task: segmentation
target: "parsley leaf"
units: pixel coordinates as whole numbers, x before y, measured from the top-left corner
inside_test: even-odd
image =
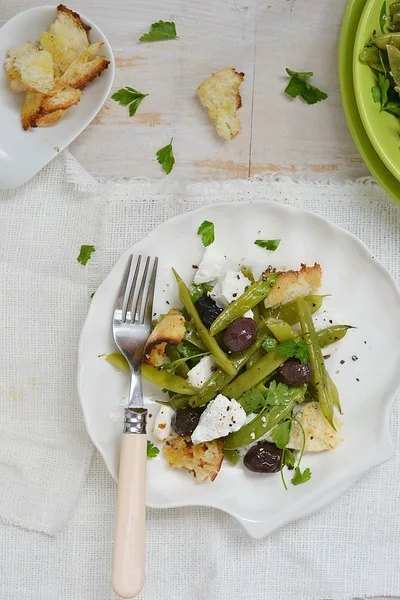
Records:
[[[275,338],[267,336],[264,340],[262,344],[263,349],[268,353],[268,352],[272,350],[278,345],[278,341]]]
[[[144,94],[126,85],[126,88],[122,88],[113,94],[111,98],[120,104],[124,106],[129,105],[129,115],[132,116],[135,114],[138,107],[142,101],[149,94]]]
[[[194,283],[190,285],[189,290],[190,295],[193,303],[196,304],[196,303],[204,294],[204,289],[202,285],[200,284],[194,284]]]
[[[280,424],[275,427],[271,432],[271,436],[276,446],[281,449],[284,449],[287,445],[289,441],[290,437],[291,424],[291,420],[286,420]]]
[[[153,458],[157,457],[160,451],[153,443],[148,440],[147,441],[147,458]]]
[[[273,405],[286,404],[291,401],[291,396],[289,388],[286,384],[282,383],[276,383],[276,381],[271,381],[267,391],[266,400],[266,404]]]
[[[262,393],[254,388],[244,392],[240,400],[240,403],[247,414],[255,413],[259,413],[266,405],[266,401]]]
[[[144,42],[150,42],[159,41],[177,38],[175,22],[165,22],[161,20],[160,21],[152,24],[149,33],[143,34],[139,39],[139,41]]]
[[[82,245],[80,249],[80,252],[77,258],[77,261],[85,267],[87,263],[90,259],[93,252],[95,252],[95,247],[92,245]]]
[[[206,247],[214,242],[215,237],[214,230],[214,225],[212,222],[205,220],[199,227],[197,233],[199,235],[201,235],[203,245]]]
[[[376,85],[371,88],[372,98],[373,96],[373,101],[376,103],[381,101],[381,88],[377,85]]]
[[[309,355],[307,343],[303,339],[298,342],[292,339],[284,341],[277,350],[277,354],[281,356],[292,357],[299,359],[304,365],[309,359]]]
[[[278,247],[280,243],[281,239],[269,240],[263,240],[259,239],[254,242],[254,244],[271,251],[275,251]]]
[[[166,174],[168,174],[171,172],[175,162],[175,159],[173,154],[172,145],[173,138],[172,137],[170,143],[166,146],[158,150],[156,154],[158,161],[161,165]]]
[[[287,466],[290,470],[294,468],[296,460],[296,457],[293,452],[285,448],[284,451],[283,462],[285,466]]]
[[[293,485],[298,485],[306,482],[310,480],[311,478],[311,472],[309,468],[306,468],[303,472],[301,471],[299,466],[298,465],[295,469],[294,475],[291,481]]]
[[[300,95],[307,104],[314,104],[327,98],[327,94],[310,84],[308,81],[313,74],[312,72],[296,72],[286,68],[286,72],[291,78],[285,90],[285,93],[293,98],[295,98]]]

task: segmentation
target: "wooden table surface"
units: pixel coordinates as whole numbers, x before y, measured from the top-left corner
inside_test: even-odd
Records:
[[[155,153],[173,137],[176,165],[169,178],[182,181],[249,177],[259,173],[281,173],[311,177],[332,175],[342,178],[356,178],[368,174],[349,133],[341,106],[337,73],[337,51],[340,26],[347,0],[167,0],[113,0],[76,0],[69,5],[96,22],[109,39],[116,58],[116,75],[113,91],[128,85],[148,94],[134,117],[130,118],[127,109],[110,99],[90,125],[69,148],[91,174],[104,177],[116,176],[161,178],[166,177],[156,160]],[[226,67],[233,67],[245,73],[245,80],[241,87],[243,106],[239,112],[244,130],[233,140],[228,142],[218,138],[206,111],[200,104],[195,94],[196,87],[212,72]],[[285,66],[294,70],[314,72],[313,83],[328,93],[328,100],[311,106],[305,105],[300,99],[292,100],[283,94],[286,83]],[[137,38],[159,19],[175,21],[179,40],[141,44]],[[32,6],[31,0],[1,0],[0,24],[18,12]],[[35,5],[49,4],[49,0],[35,0]]]

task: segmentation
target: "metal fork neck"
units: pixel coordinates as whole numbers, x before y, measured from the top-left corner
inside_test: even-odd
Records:
[[[146,433],[146,429],[147,409],[143,408],[138,408],[134,409],[126,408],[125,411],[123,433],[144,434]]]

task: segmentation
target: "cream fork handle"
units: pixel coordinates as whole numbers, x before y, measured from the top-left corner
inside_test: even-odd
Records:
[[[145,434],[131,433],[123,433],[121,437],[121,447],[119,471],[118,493],[115,524],[112,575],[112,586],[116,594],[123,598],[131,598],[137,596],[143,588],[145,577],[145,527],[146,505],[146,473],[147,439]]]

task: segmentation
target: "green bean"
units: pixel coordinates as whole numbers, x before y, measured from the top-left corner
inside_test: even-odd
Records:
[[[198,393],[189,400],[190,406],[195,407],[202,406],[211,400],[227,385],[235,378],[220,370],[216,370],[213,374],[197,392]],[[253,355],[261,347],[262,341],[262,337],[259,337],[249,348],[232,356],[232,362],[236,371],[240,371],[247,363]]]
[[[157,401],[157,403],[163,405],[168,406],[176,410],[183,408],[187,406],[188,406],[188,399],[191,397],[187,395],[177,395],[170,400],[168,401]]]
[[[178,350],[176,346],[167,345],[165,351],[171,363],[182,358],[182,357]],[[190,369],[186,362],[182,362],[177,365],[174,372],[181,377],[185,379],[187,378],[187,374]]]
[[[241,269],[241,273],[252,283],[256,282],[255,281],[255,279],[253,271],[251,267],[246,266],[242,266]]]
[[[252,443],[269,432],[282,420],[291,415],[292,411],[295,406],[303,401],[304,396],[306,389],[306,386],[299,387],[290,387],[290,401],[286,404],[282,404],[272,407],[268,406],[257,415],[253,420],[246,424],[238,431],[228,435],[225,439],[224,444],[224,449],[229,451],[237,449]]]
[[[296,339],[298,336],[298,334],[288,323],[281,319],[273,317],[268,318],[263,320],[265,324],[278,341],[282,342],[291,339]]]
[[[222,451],[224,456],[232,465],[236,465],[239,461],[241,457],[240,451],[236,450],[230,450],[223,448]]]
[[[249,369],[237,377],[228,385],[222,389],[222,393],[229,398],[233,398],[238,399],[246,391],[254,387],[261,382],[281,365],[284,363],[287,357],[278,355],[277,351],[280,346],[277,346],[276,350],[272,350]]]
[[[233,302],[224,309],[212,324],[210,330],[211,335],[213,336],[227,328],[228,325],[234,320],[244,315],[248,310],[252,309],[264,299],[265,299],[271,290],[275,282],[277,275],[273,273],[266,275],[264,279],[258,281],[252,284]]]
[[[386,50],[387,45],[393,46],[400,49],[400,32],[396,32],[394,33],[389,33],[380,35],[373,39],[373,43],[378,49]]]
[[[334,410],[331,387],[328,382],[327,372],[325,366],[324,360],[312,319],[312,316],[307,305],[301,297],[296,300],[298,313],[303,335],[308,347],[311,364],[313,368],[313,373],[312,382],[316,389],[321,409],[325,417],[331,426],[335,429],[333,417],[334,415]]]
[[[400,51],[398,48],[389,45],[387,48],[387,52],[389,61],[390,69],[391,74],[396,85],[399,86],[400,84]]]
[[[194,388],[190,385],[188,381],[179,376],[169,372],[166,370],[160,370],[148,364],[141,364],[141,375],[149,381],[163,388],[178,394],[190,395],[194,393]]]
[[[257,362],[266,354],[264,350],[261,348],[259,348],[251,357],[248,362],[247,361],[246,368],[248,370],[250,368]]]
[[[128,371],[129,373],[130,369],[130,368],[128,363],[123,355],[117,352],[116,352],[108,354],[105,358],[105,360],[111,364],[111,365],[120,370]]]
[[[390,4],[388,8],[389,15],[392,15],[398,13],[396,12],[400,12],[400,2],[395,2],[391,4]]]
[[[186,285],[174,269],[173,270],[174,274],[177,281],[180,300],[189,314],[195,328],[203,343],[213,356],[217,364],[229,375],[235,375],[236,371],[232,363],[223,351],[202,322],[196,308],[191,299],[190,293]]]
[[[337,387],[328,372],[327,374],[328,382],[331,392],[333,404],[336,407],[340,414],[343,414],[342,411],[339,395]]]
[[[334,325],[317,332],[318,342],[321,348],[329,345],[341,340],[346,334],[349,329],[353,329],[353,327],[348,325]]]
[[[285,320],[290,326],[298,322],[298,317],[297,312],[296,305],[295,301],[289,303],[266,309],[265,310],[264,318],[273,317]],[[309,307],[311,312],[314,313],[322,306],[323,300],[328,295],[310,295],[303,298],[307,303]]]

